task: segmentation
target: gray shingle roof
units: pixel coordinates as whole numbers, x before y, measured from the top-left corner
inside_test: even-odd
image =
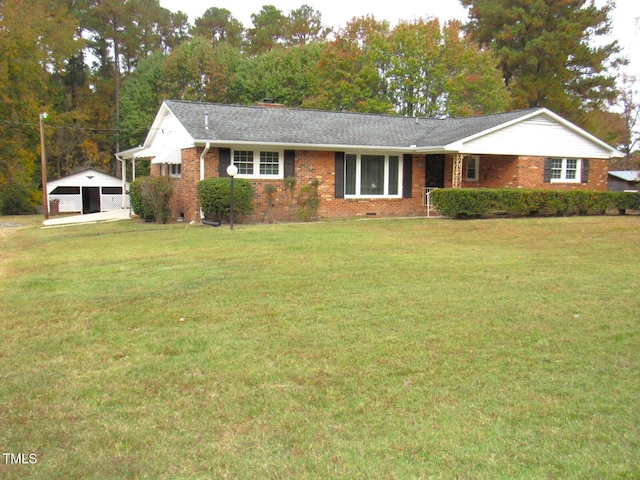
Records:
[[[635,181],[640,181],[640,171],[627,170],[625,171],[609,171],[608,174],[626,181],[634,182]]]
[[[256,106],[245,106],[199,103],[179,101],[164,102],[196,141],[213,141],[275,143],[294,145],[344,145],[401,148],[407,148],[413,145],[420,147],[441,147],[527,115],[538,109],[526,110],[468,118],[446,119],[414,118],[394,116]],[[209,129],[205,128],[205,115],[208,119]]]

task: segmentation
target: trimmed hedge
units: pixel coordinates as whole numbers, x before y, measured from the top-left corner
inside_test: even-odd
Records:
[[[221,221],[228,218],[230,213],[230,178],[224,177],[222,178],[209,178],[198,182],[197,189],[201,207],[206,218],[217,221]],[[234,179],[234,217],[242,218],[254,212],[254,190],[252,185],[247,179]]]
[[[603,214],[612,209],[624,214],[628,210],[640,210],[640,193],[626,192],[602,192],[578,190],[566,191],[507,189],[479,189],[437,189],[431,193],[434,205],[441,215],[456,218],[470,218],[479,217],[493,213],[505,213],[512,216],[539,215],[572,215]]]

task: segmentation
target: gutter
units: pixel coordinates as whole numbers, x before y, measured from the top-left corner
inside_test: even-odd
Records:
[[[206,155],[210,149],[210,145],[211,146],[209,141],[207,141],[205,145],[205,147],[200,157],[200,180],[204,180],[205,179],[204,168],[204,159]],[[204,218],[202,207],[200,207],[200,216],[202,222]]]
[[[122,209],[126,209],[126,161],[118,156],[120,155],[119,154],[115,154],[115,158],[121,162],[122,185]]]
[[[202,145],[207,144],[214,145],[218,145],[226,147],[233,146],[259,146],[272,147],[281,150],[295,149],[300,150],[335,151],[364,151],[362,150],[406,153],[414,151],[413,146],[381,146],[361,145],[321,144],[299,143],[269,142],[244,141],[224,140],[218,140],[214,141],[208,140],[194,140],[195,145]]]

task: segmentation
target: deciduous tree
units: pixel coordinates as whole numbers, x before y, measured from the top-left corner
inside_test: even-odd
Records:
[[[38,163],[40,149],[38,124],[39,114],[52,107],[49,95],[49,80],[51,73],[63,69],[65,59],[77,53],[82,44],[75,35],[77,28],[77,21],[67,10],[63,2],[46,2],[42,0],[5,0],[0,3],[0,97],[2,104],[0,111],[0,192],[23,192],[33,200],[37,200],[37,191],[40,177]],[[51,131],[47,128],[46,132],[49,136]]]
[[[386,60],[381,54],[380,43],[384,42],[389,32],[389,23],[385,21],[377,21],[372,15],[353,19],[343,28],[338,30],[335,40],[325,45],[318,64],[318,89],[304,100],[305,107],[333,110],[342,110],[373,113],[390,113],[394,108],[387,96],[386,85],[381,71]]]
[[[622,111],[622,117],[624,121],[624,133],[622,142],[620,142],[622,151],[626,154],[627,168],[636,168],[640,167],[639,157],[637,150],[640,145],[640,93],[638,81],[638,77],[635,76],[623,75],[618,104]]]

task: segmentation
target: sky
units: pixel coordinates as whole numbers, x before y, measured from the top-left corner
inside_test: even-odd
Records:
[[[191,23],[210,7],[225,8],[247,28],[252,26],[251,14],[260,12],[263,5],[273,5],[286,15],[305,4],[322,13],[323,24],[336,28],[345,26],[350,19],[371,14],[378,20],[386,19],[393,25],[400,20],[413,20],[419,18],[435,17],[443,21],[452,19],[467,20],[467,13],[458,0],[321,0],[217,0],[210,1],[194,0],[160,0],[160,5],[173,12],[181,11],[187,14]],[[640,0],[616,0],[616,7],[612,15],[613,25],[613,39],[617,39],[623,50],[623,55],[630,59],[630,65],[626,67],[623,72],[640,77]],[[596,0],[596,5],[603,5],[605,0]]]

